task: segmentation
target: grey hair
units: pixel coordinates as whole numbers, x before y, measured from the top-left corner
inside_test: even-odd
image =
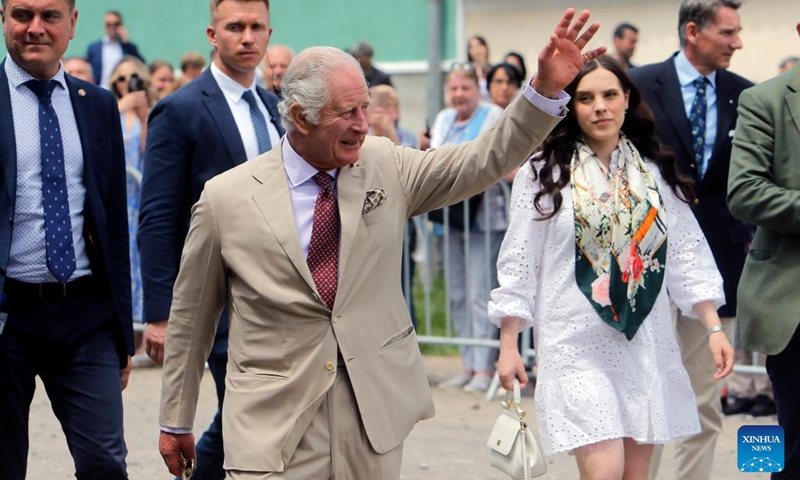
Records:
[[[800,57],[792,56],[785,58],[781,61],[779,65],[779,69],[790,68],[798,63],[800,63]]]
[[[309,48],[303,51],[292,60],[283,79],[281,90],[283,97],[278,106],[284,127],[287,133],[293,133],[296,127],[290,113],[291,106],[297,103],[303,110],[303,115],[309,123],[316,125],[320,123],[320,111],[331,102],[331,93],[328,79],[340,74],[346,68],[355,68],[363,77],[363,71],[357,61],[349,54],[335,47],[318,46]]]
[[[684,0],[679,11],[679,19],[678,30],[681,49],[685,47],[687,43],[687,38],[685,30],[686,25],[691,22],[696,24],[699,30],[704,30],[711,23],[715,20],[718,10],[723,7],[730,8],[737,11],[742,5],[742,0]]]

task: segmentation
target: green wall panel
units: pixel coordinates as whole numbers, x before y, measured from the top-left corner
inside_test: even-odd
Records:
[[[427,58],[429,0],[272,0],[271,5],[273,35],[271,43],[284,43],[298,51],[313,45],[328,45],[345,48],[360,40],[370,41],[376,51],[375,60],[381,62],[423,60]],[[195,50],[207,56],[211,48],[206,39],[205,30],[209,23],[208,1],[204,0],[76,0],[79,13],[76,34],[67,52],[68,56],[83,56],[88,44],[104,36],[103,17],[107,9],[121,12],[130,35],[148,62],[156,58],[166,59],[176,65],[185,52]],[[455,51],[455,0],[444,0],[445,36],[443,58],[452,58]],[[0,53],[5,56],[5,44],[0,46]]]

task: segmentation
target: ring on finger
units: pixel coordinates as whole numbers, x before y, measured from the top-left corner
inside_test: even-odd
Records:
[[[592,60],[590,56],[587,54],[583,54],[584,64],[588,64]]]

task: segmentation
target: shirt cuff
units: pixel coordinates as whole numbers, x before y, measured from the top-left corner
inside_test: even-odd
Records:
[[[532,104],[546,113],[558,117],[563,117],[566,113],[567,109],[566,107],[571,97],[562,90],[556,99],[547,98],[541,95],[532,88],[529,81],[525,86],[523,90],[523,96]]]
[[[175,434],[188,434],[192,433],[192,429],[186,428],[178,428],[168,427],[161,425],[160,427],[160,431],[163,432]]]

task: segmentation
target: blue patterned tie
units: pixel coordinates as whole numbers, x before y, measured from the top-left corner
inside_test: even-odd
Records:
[[[248,103],[250,111],[250,115],[258,142],[259,153],[263,153],[270,150],[272,147],[266,122],[264,117],[251,90],[246,90],[241,97]]]
[[[707,108],[706,101],[706,89],[708,82],[705,76],[700,76],[692,82],[696,88],[696,94],[692,103],[689,120],[691,129],[693,154],[698,173],[698,178],[703,178],[707,167],[704,160],[706,115]]]
[[[41,152],[42,184],[42,194],[44,213],[47,266],[58,281],[65,285],[76,268],[76,261],[73,243],[64,160],[64,156],[61,133],[58,118],[52,104],[52,93],[58,82],[54,80],[45,81],[29,80],[24,84],[39,97],[39,132]]]

